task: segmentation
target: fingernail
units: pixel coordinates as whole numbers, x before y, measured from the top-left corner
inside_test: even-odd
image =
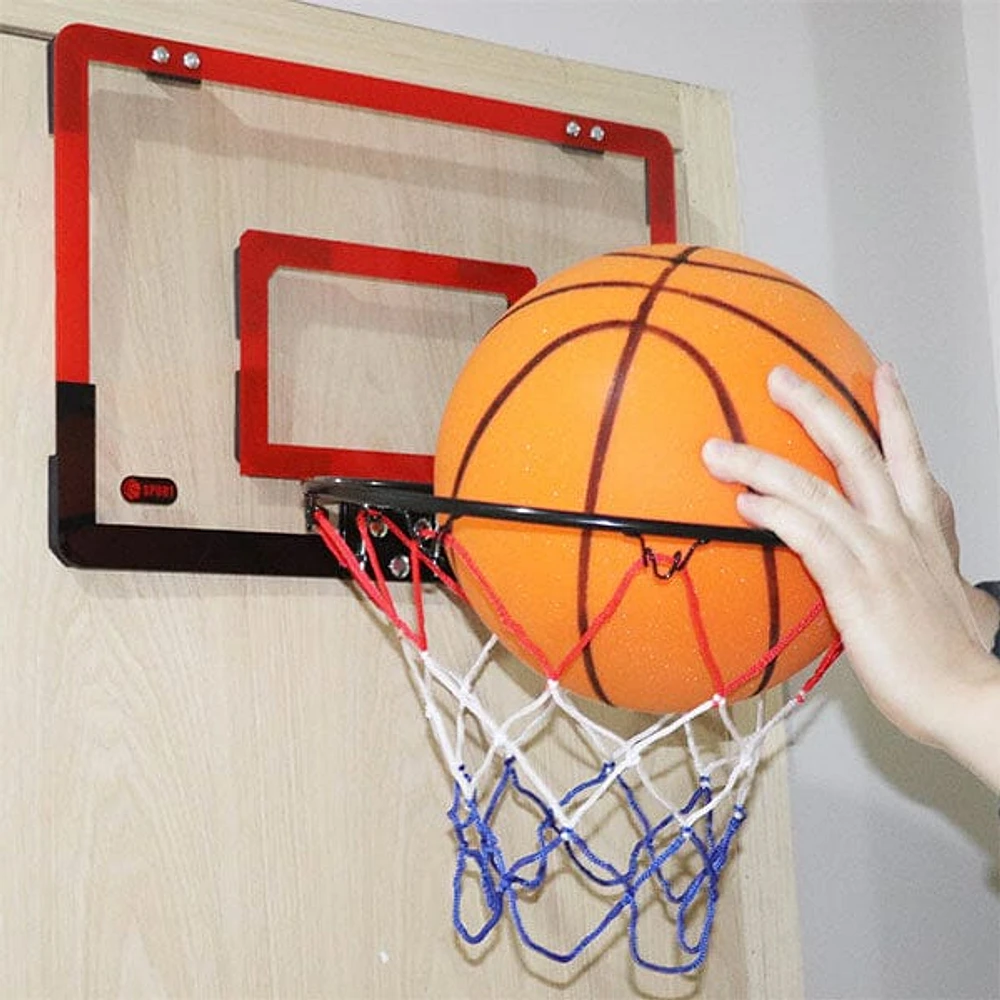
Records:
[[[706,441],[702,449],[702,458],[706,463],[711,464],[724,460],[730,450],[729,443],[721,439],[713,438]]]
[[[801,384],[802,379],[791,369],[782,365],[774,368],[769,375],[769,385],[771,389],[778,388],[792,389]]]

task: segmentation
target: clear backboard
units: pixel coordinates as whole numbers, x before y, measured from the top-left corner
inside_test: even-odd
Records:
[[[601,250],[675,238],[674,153],[669,139],[655,130],[554,110],[86,26],[63,29],[52,48],[56,191],[57,448],[51,464],[51,545],[63,561],[77,566],[327,576],[341,572],[307,530],[299,482],[320,476],[343,475],[428,485],[438,422],[452,383],[473,345],[506,308],[545,276]]]

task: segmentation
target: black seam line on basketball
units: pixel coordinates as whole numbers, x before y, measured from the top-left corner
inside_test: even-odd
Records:
[[[647,324],[647,332],[666,340],[686,353],[700,368],[712,387],[724,416],[731,439],[738,443],[745,443],[746,439],[735,404],[729,394],[724,381],[706,356],[686,340],[668,329]],[[773,548],[764,545],[763,552],[765,584],[767,592],[769,649],[775,645],[780,637],[780,604],[779,583],[776,568],[776,559]],[[775,667],[776,659],[766,671],[762,687],[769,681]]]
[[[514,314],[535,304],[560,295],[583,290],[616,289],[641,289],[648,292],[650,285],[646,282],[622,280],[608,280],[604,281],[582,282],[564,286],[534,295],[530,292],[509,309],[484,334],[483,339],[489,336],[502,321]],[[697,260],[619,252],[604,255],[610,257],[665,261],[690,267],[697,267],[755,278],[780,284],[805,293],[817,301],[827,305],[826,300],[809,288],[791,279],[786,279]],[[691,254],[705,248],[693,245],[685,251]],[[675,291],[679,294],[685,294],[682,290],[664,288],[663,291]]]
[[[790,277],[769,274],[747,269],[740,268],[715,262],[688,259],[684,261],[685,267],[693,267],[760,279],[766,281],[782,285],[802,292],[822,302],[827,301],[812,289]],[[605,256],[628,259],[671,261],[675,259],[667,255],[646,254],[624,251],[607,253]]]
[[[643,335],[649,330],[648,319],[658,296],[664,289],[670,277],[689,255],[701,248],[693,246],[687,248],[677,259],[670,262],[671,266],[663,269],[657,280],[650,284],[634,318],[629,324],[629,333],[618,360],[605,401],[597,436],[595,441],[584,504],[584,511],[594,513],[601,482],[605,457],[626,382]]]
[[[469,461],[477,444],[500,408],[522,381],[547,357],[566,344],[580,337],[610,329],[620,329],[628,324],[625,320],[610,320],[569,331],[530,359],[507,383],[481,418],[467,444],[451,495],[456,498]],[[745,441],[745,436],[734,405],[721,378],[709,361],[693,344],[669,330],[646,323],[643,330],[668,341],[688,355],[700,369],[712,387],[732,440],[739,442]],[[777,577],[767,572],[767,585],[769,605],[771,610],[769,632],[773,636],[777,623]],[[610,704],[594,670],[594,675],[590,679],[598,696]],[[583,536],[589,549],[590,530],[584,529]],[[584,657],[587,663],[589,646]]]
[[[746,437],[736,407],[724,381],[709,359],[690,342],[672,331],[646,322],[641,331],[667,341],[685,354],[698,366],[714,393],[731,439],[739,443],[746,442]],[[779,639],[780,609],[776,563],[773,549],[765,546],[763,555],[764,563],[764,580],[767,591],[769,649],[773,648]],[[587,571],[589,567],[590,531],[582,532],[580,566],[577,575],[577,628],[583,626],[581,636],[589,627],[589,616],[586,612]],[[588,679],[600,699],[607,704],[612,704],[601,682],[590,646],[583,650],[583,660]],[[769,681],[775,665],[773,660],[765,674],[764,685]],[[584,547],[587,551],[587,562],[583,561]]]
[[[838,376],[823,362],[803,345],[771,323],[739,307],[714,297],[681,289],[671,288],[664,289],[664,293],[682,296],[722,310],[750,322],[777,339],[797,353],[821,375],[822,375],[852,409],[873,441],[881,448],[880,436],[871,419],[858,400]]]
[[[708,357],[704,354],[688,340],[671,330],[647,322],[642,331],[667,341],[687,355],[698,367],[711,386],[724,419],[731,440],[736,443],[746,443],[746,436],[734,402],[728,391],[724,381]]]
[[[589,282],[580,282],[570,285],[564,285],[546,292],[535,294],[530,291],[504,313],[486,332],[483,339],[510,316],[536,303],[555,296],[584,289],[625,289],[630,288],[641,289],[648,293],[652,285],[648,282],[618,279]],[[667,262],[676,265],[687,263],[693,254],[706,248],[700,245],[687,245],[676,257],[662,256],[649,256],[638,254],[632,256]],[[625,253],[608,253],[602,257],[631,256]]]
[[[486,332],[480,342],[485,339],[498,327],[511,316],[541,301],[567,293],[582,290],[615,289],[637,289],[647,293],[650,287],[649,283],[639,281],[612,280],[608,281],[581,282],[576,284],[564,286],[528,298],[532,293],[528,292],[502,315]],[[622,322],[627,325],[631,321],[626,320]]]
[[[468,440],[457,468],[449,496],[457,498],[469,463],[480,440],[499,411],[519,385],[548,357],[565,345],[578,338],[612,329],[628,328],[630,322],[625,319],[607,320],[570,330],[548,344],[525,362],[522,366],[508,381],[492,400],[480,418]]]
[[[765,547],[763,552],[768,600],[769,625],[768,632],[768,650],[773,650],[781,638],[780,619],[779,585],[777,570],[777,562],[775,550],[769,547]],[[760,682],[754,691],[755,695],[761,693],[769,684],[777,666],[778,656],[774,656],[761,675]]]
[[[677,267],[698,248],[690,247],[662,271],[656,281],[650,285],[629,328],[629,333],[623,346],[610,383],[594,444],[583,509],[588,513],[595,512],[603,474],[606,455],[627,379],[646,328],[648,319],[659,293]],[[578,556],[577,589],[577,626],[581,638],[589,629],[591,624],[588,606],[589,575],[592,531],[584,529],[581,534]],[[582,658],[588,678],[597,697],[608,705],[612,704],[600,680],[592,646],[589,642],[582,650]]]

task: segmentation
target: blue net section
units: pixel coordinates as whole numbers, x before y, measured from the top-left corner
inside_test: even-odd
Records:
[[[719,882],[735,838],[746,816],[742,806],[733,805],[726,819],[717,823],[710,780],[704,776],[684,806],[654,822],[640,803],[635,790],[620,774],[611,782],[639,834],[619,864],[602,855],[519,777],[516,758],[508,757],[489,798],[466,794],[462,783],[456,782],[449,816],[456,840],[457,855],[453,886],[453,920],[456,931],[469,945],[484,943],[507,911],[523,944],[554,962],[570,963],[621,920],[626,921],[630,953],[638,966],[660,973],[681,974],[696,971],[706,959],[719,893]],[[552,867],[559,859],[597,890],[607,907],[593,925],[566,947],[544,944],[529,928],[523,912],[525,902],[534,902],[547,888]],[[677,961],[654,960],[640,941],[640,916],[648,903],[658,900],[668,916]],[[536,820],[533,840],[524,851],[503,844],[499,817],[514,800]],[[609,762],[592,778],[570,789],[559,802],[560,815],[605,783],[616,768]],[[478,889],[479,906],[467,907],[467,894]],[[465,909],[474,907],[481,916],[471,927]]]

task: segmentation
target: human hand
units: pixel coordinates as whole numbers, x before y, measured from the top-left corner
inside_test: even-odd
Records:
[[[874,703],[899,728],[916,739],[948,749],[1000,789],[1000,714],[984,715],[986,703],[1000,713],[1000,671],[983,646],[983,632],[970,603],[970,589],[957,570],[958,550],[950,501],[930,473],[909,409],[891,367],[883,365],[876,371],[874,388],[884,455],[868,434],[817,388],[786,369],[776,369],[767,381],[772,400],[793,415],[834,465],[843,492],[785,460],[748,446],[715,440],[706,443],[702,456],[709,471],[721,481],[742,483],[752,491],[738,494],[737,508],[746,521],[774,532],[799,555],[821,590],[853,666]],[[974,731],[982,735],[980,748],[968,746]]]

